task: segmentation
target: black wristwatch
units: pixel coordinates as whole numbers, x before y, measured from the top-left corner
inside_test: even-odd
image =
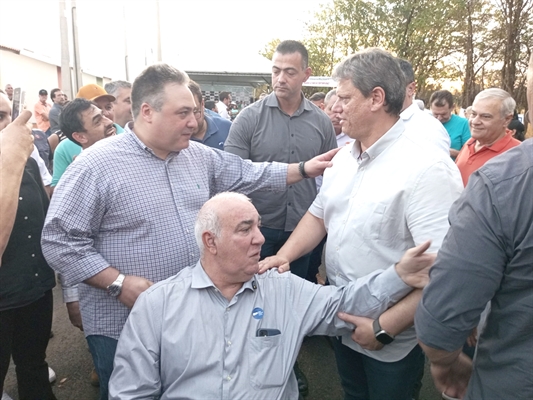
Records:
[[[114,282],[107,286],[107,291],[110,296],[114,297],[118,297],[120,294],[122,290],[123,282],[125,278],[124,274],[120,273]]]
[[[389,344],[394,341],[395,337],[386,331],[382,329],[379,322],[379,318],[377,318],[373,323],[373,327],[375,338],[381,343],[385,345]]]

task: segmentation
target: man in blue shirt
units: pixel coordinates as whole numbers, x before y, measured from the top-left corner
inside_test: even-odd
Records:
[[[467,119],[458,116],[452,113],[454,106],[453,96],[448,90],[441,90],[433,93],[430,98],[430,109],[434,117],[441,122],[448,133],[451,141],[450,156],[454,159],[456,158],[464,144],[469,140],[471,136]]]
[[[196,132],[192,135],[191,139],[217,149],[222,150],[224,149],[224,144],[228,136],[231,125],[230,121],[219,116],[218,114],[215,116],[206,112],[204,106],[205,105],[200,86],[194,81],[190,80],[188,86],[189,89],[192,93],[197,106],[194,111],[194,113],[198,126]]]

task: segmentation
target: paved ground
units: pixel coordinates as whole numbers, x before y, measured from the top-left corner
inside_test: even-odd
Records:
[[[54,336],[50,341],[48,349],[48,363],[55,371],[57,375],[57,380],[54,386],[54,392],[58,400],[98,400],[98,390],[89,384],[88,377],[92,368],[90,355],[83,334],[70,324],[65,306],[61,303],[61,291],[56,286],[54,293],[55,307],[53,325]],[[342,390],[337,376],[333,352],[326,337],[311,337],[306,340],[302,348],[299,359],[300,366],[310,380],[310,391],[305,400],[335,400],[342,399]],[[426,369],[421,397],[422,400],[437,400],[441,397],[436,392]],[[5,391],[16,400],[16,382],[13,365],[11,366],[5,381]]]

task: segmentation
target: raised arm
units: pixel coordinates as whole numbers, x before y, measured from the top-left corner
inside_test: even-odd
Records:
[[[18,204],[19,191],[25,166],[28,159],[33,149],[33,137],[30,129],[25,125],[31,116],[31,112],[27,110],[23,110],[17,119],[0,132],[0,243],[0,261],[9,240],[14,225]]]

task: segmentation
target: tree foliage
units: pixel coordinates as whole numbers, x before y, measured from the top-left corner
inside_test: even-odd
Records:
[[[432,91],[441,87],[446,82],[462,82],[461,106],[465,107],[471,104],[475,95],[486,87],[499,86],[510,92],[516,99],[520,109],[525,106],[525,72],[533,44],[533,0],[449,0],[445,2],[438,0],[333,0],[320,7],[306,27],[306,34],[303,41],[308,49],[314,75],[330,75],[335,65],[346,56],[368,47],[381,47],[400,57],[410,61],[414,68],[419,97],[427,101]],[[266,55],[280,42],[274,40],[267,45],[261,54]]]

